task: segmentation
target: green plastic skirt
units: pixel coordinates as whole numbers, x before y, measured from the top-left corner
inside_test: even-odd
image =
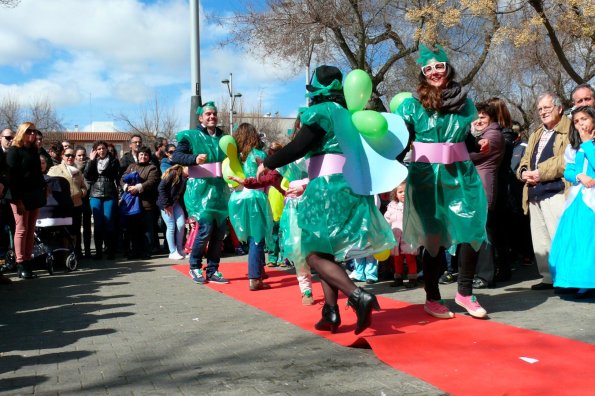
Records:
[[[309,183],[297,208],[298,220],[298,226],[302,230],[301,241],[301,251],[305,258],[310,253],[326,253],[334,255],[336,261],[343,261],[354,258],[361,258],[388,250],[396,245],[393,233],[389,225],[376,207],[372,196],[365,196],[354,194],[341,173],[332,175],[317,177]]]
[[[249,237],[253,237],[257,242],[264,239],[268,248],[272,245],[272,230],[273,224],[272,215],[267,197],[263,191],[247,189],[245,188],[239,191],[232,192],[228,205],[230,222],[239,240],[243,242],[247,241]]]
[[[410,163],[407,181],[405,205],[404,209],[403,234],[404,239],[415,247],[423,246],[435,257],[438,253],[441,246],[452,251],[459,243],[469,243],[475,250],[479,250],[480,246],[486,239],[487,199],[479,176],[471,161],[463,161],[450,164]]]

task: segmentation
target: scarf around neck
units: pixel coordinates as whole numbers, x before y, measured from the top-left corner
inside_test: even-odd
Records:
[[[461,85],[457,82],[452,81],[449,87],[442,89],[442,106],[440,110],[441,112],[450,113],[457,113],[462,111],[466,105],[467,93],[461,90]]]

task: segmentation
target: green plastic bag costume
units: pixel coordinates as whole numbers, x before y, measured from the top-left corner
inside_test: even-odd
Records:
[[[245,242],[252,236],[257,243],[264,239],[268,248],[272,243],[272,230],[273,224],[272,215],[266,194],[261,190],[244,188],[241,190],[232,192],[228,204],[230,221],[239,240]],[[244,173],[246,177],[255,177],[258,166],[256,159],[264,160],[266,156],[262,150],[258,149],[252,149],[242,167]]]
[[[365,196],[354,194],[342,174],[333,174],[326,176],[320,176],[310,181],[297,208],[298,224],[302,231],[301,250],[304,257],[313,252],[333,254],[336,261],[344,261],[348,259],[366,257],[389,249],[396,244],[391,228],[376,207],[372,196]],[[307,158],[323,154],[342,153],[335,135],[333,122],[331,116],[333,111],[341,107],[335,102],[324,102],[310,107],[304,111],[300,118],[303,125],[317,124],[327,132],[318,145],[308,153]]]
[[[203,221],[210,222],[215,221],[219,225],[223,224],[226,220],[228,215],[228,208],[227,204],[230,194],[229,188],[226,182],[220,177],[216,178],[188,178],[184,198],[184,202],[187,210],[188,216],[196,219],[196,221]],[[185,130],[180,132],[175,136],[178,142],[185,138],[190,144],[194,155],[207,154],[207,163],[221,162],[225,159],[225,155],[219,147],[219,136],[213,136],[198,130]]]
[[[424,246],[432,256],[437,256],[440,247],[450,248],[452,253],[457,244],[468,243],[477,251],[486,238],[487,201],[481,180],[471,160],[467,160],[448,164],[414,162],[410,163],[406,189],[406,198],[404,211],[403,238],[415,247]],[[477,117],[477,112],[470,98],[461,113],[442,113],[426,110],[416,98],[406,98],[396,112],[408,124],[413,126],[415,131],[414,141],[428,143],[455,143],[464,142],[470,130],[470,125]]]
[[[298,275],[305,265],[305,258],[301,253],[301,230],[298,225],[297,209],[302,199],[302,195],[297,197],[286,198],[285,206],[280,220],[281,238],[280,242],[283,247],[283,255],[294,263]],[[281,175],[291,182],[308,178],[307,168],[304,158],[301,159],[277,169]]]

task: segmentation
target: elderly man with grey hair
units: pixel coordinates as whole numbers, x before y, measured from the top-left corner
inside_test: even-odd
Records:
[[[595,107],[595,89],[589,84],[581,84],[572,89],[571,96],[573,103],[574,108],[585,106]]]
[[[517,177],[524,182],[523,197],[523,207],[525,214],[529,213],[533,246],[539,273],[543,278],[541,282],[532,286],[531,290],[542,290],[553,289],[553,283],[551,274],[549,270],[549,254],[551,245],[559,220],[564,208],[564,192],[567,185],[563,178],[565,167],[564,152],[569,143],[570,119],[562,114],[564,110],[560,98],[552,93],[545,93],[538,98],[538,105],[537,109],[542,125],[530,136],[525,153],[520,163],[517,173]]]

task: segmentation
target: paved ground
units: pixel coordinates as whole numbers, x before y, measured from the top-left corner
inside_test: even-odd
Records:
[[[386,366],[378,360],[370,350],[344,348],[212,290],[198,285],[169,268],[172,262],[163,257],[149,261],[83,262],[79,271],[68,274],[59,271],[52,277],[41,271],[39,279],[27,281],[14,279],[13,285],[0,287],[0,394],[71,395],[307,395],[443,395],[442,391],[424,382]],[[528,289],[537,279],[534,270],[523,267],[514,272],[513,281],[495,288],[476,292],[492,320],[595,344],[595,317],[594,300],[581,301],[564,300],[549,291],[535,292]],[[424,291],[388,288],[388,281],[367,287],[384,296],[414,303],[423,303]],[[456,313],[462,312],[452,302],[456,288],[455,284],[442,287],[443,295]],[[239,261],[235,256],[225,261]]]

